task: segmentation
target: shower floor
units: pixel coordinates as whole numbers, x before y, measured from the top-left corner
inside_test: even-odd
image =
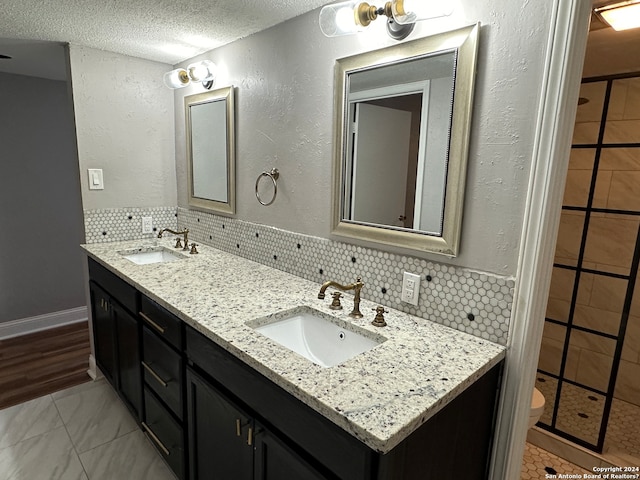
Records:
[[[586,473],[594,473],[571,463],[564,459],[532,444],[526,442],[521,471],[521,480],[535,480],[547,478],[552,478],[552,475],[564,474],[567,475],[580,475],[580,478],[584,478]]]
[[[608,425],[607,434],[605,439],[604,452],[604,456],[615,455],[630,460],[626,457],[633,457],[636,465],[640,465],[640,407],[614,398]]]
[[[604,407],[605,397],[569,384],[564,384],[556,422],[557,431],[564,432],[593,444],[597,444],[599,429]],[[612,404],[602,456],[615,465],[640,465],[640,407],[636,405],[614,398]],[[556,384],[555,379],[538,374],[538,380],[535,386],[544,394],[546,401],[545,411],[541,419],[541,423],[551,425],[552,406],[555,400]]]

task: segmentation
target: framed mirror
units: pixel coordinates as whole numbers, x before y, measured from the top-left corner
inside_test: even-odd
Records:
[[[186,138],[188,169],[188,201],[190,206],[197,208],[230,215],[235,213],[235,164],[234,113],[234,88],[232,86],[185,97]]]
[[[478,24],[456,30],[337,60],[335,74],[335,110],[337,115],[335,124],[333,234],[454,257],[458,254],[463,205],[479,28]]]

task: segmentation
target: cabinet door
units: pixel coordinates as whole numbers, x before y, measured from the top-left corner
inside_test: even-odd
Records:
[[[115,328],[111,313],[111,299],[108,294],[94,283],[90,283],[91,301],[93,328],[96,362],[102,373],[112,385],[117,388],[117,376],[116,341]]]
[[[284,479],[307,480],[323,480],[327,478],[319,473],[307,462],[299,455],[283,443],[274,435],[256,422],[254,465],[254,480],[280,480]]]
[[[211,385],[188,367],[187,372],[187,388],[190,471],[190,480],[251,480],[253,476],[253,425],[251,419],[229,401]]]
[[[139,324],[136,318],[129,313],[121,306],[113,300],[112,305],[112,313],[116,327],[117,337],[118,381],[118,390],[123,398],[139,421],[141,415],[142,395],[142,388],[140,356],[140,335]]]

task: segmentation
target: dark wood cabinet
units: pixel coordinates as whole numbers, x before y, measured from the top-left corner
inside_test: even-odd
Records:
[[[312,480],[321,480],[329,478],[320,473],[299,455],[290,448],[287,444],[265,427],[261,426],[256,420],[255,424],[254,451],[254,480],[274,480],[289,479]]]
[[[382,454],[372,449],[223,348],[183,322],[170,312],[94,261],[89,259],[91,301],[96,363],[130,409],[159,452],[180,480],[437,480],[482,480],[487,478],[502,364],[492,368],[388,453]]]
[[[182,349],[182,322],[141,294],[137,290],[90,258],[89,264],[91,301],[96,363],[173,471],[181,480],[186,478],[186,453],[184,429],[182,419],[184,415],[184,393]]]
[[[246,480],[319,480],[327,478],[320,474],[298,454],[290,448],[270,430],[230,399],[211,383],[192,369],[188,367],[187,375],[188,420],[191,480],[210,480],[223,479]]]
[[[93,335],[96,363],[105,377],[112,385],[116,385],[117,372],[116,355],[116,332],[111,312],[111,297],[101,288],[92,281],[90,284]]]
[[[253,480],[253,449],[252,444],[253,428],[252,419],[245,413],[229,401],[209,383],[191,369],[187,367],[187,390],[189,443],[191,447],[189,451],[190,480],[222,479]]]
[[[160,454],[179,479],[186,479],[185,446],[184,430],[182,423],[175,419],[166,408],[161,400],[145,385],[144,389],[145,409],[145,415],[142,427]]]
[[[142,384],[140,366],[140,325],[136,317],[131,314],[116,302],[112,302],[112,312],[115,324],[117,348],[118,380],[118,390],[138,419],[141,417],[142,407]]]
[[[160,453],[180,480],[187,479],[187,446],[186,439],[184,389],[183,334],[184,326],[181,320],[144,295],[141,295],[139,315],[143,322],[142,333],[142,354],[141,363],[143,370],[145,410],[143,427]]]
[[[140,367],[140,324],[131,309],[136,310],[137,292],[125,282],[94,262],[89,262],[91,277],[90,288],[96,363],[105,377],[109,381],[139,422],[142,414],[142,381]],[[92,279],[100,280],[100,285]],[[118,292],[119,296],[112,292]]]
[[[254,426],[256,478],[281,478],[363,480],[456,480],[460,478],[479,480],[487,478],[493,434],[495,405],[500,381],[501,365],[497,365],[459,395],[441,411],[417,429],[389,453],[381,454],[371,449],[265,377],[193,329],[186,327],[186,349],[188,361],[203,372],[217,388],[242,407],[255,421],[269,428]],[[280,471],[303,471],[296,477],[288,476],[278,477]]]

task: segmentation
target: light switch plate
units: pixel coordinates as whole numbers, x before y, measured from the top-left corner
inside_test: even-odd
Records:
[[[88,169],[88,173],[89,189],[92,190],[104,190],[103,173],[103,169]]]
[[[420,275],[407,272],[403,272],[403,278],[401,296],[401,301],[417,306],[418,302],[420,285]]]

